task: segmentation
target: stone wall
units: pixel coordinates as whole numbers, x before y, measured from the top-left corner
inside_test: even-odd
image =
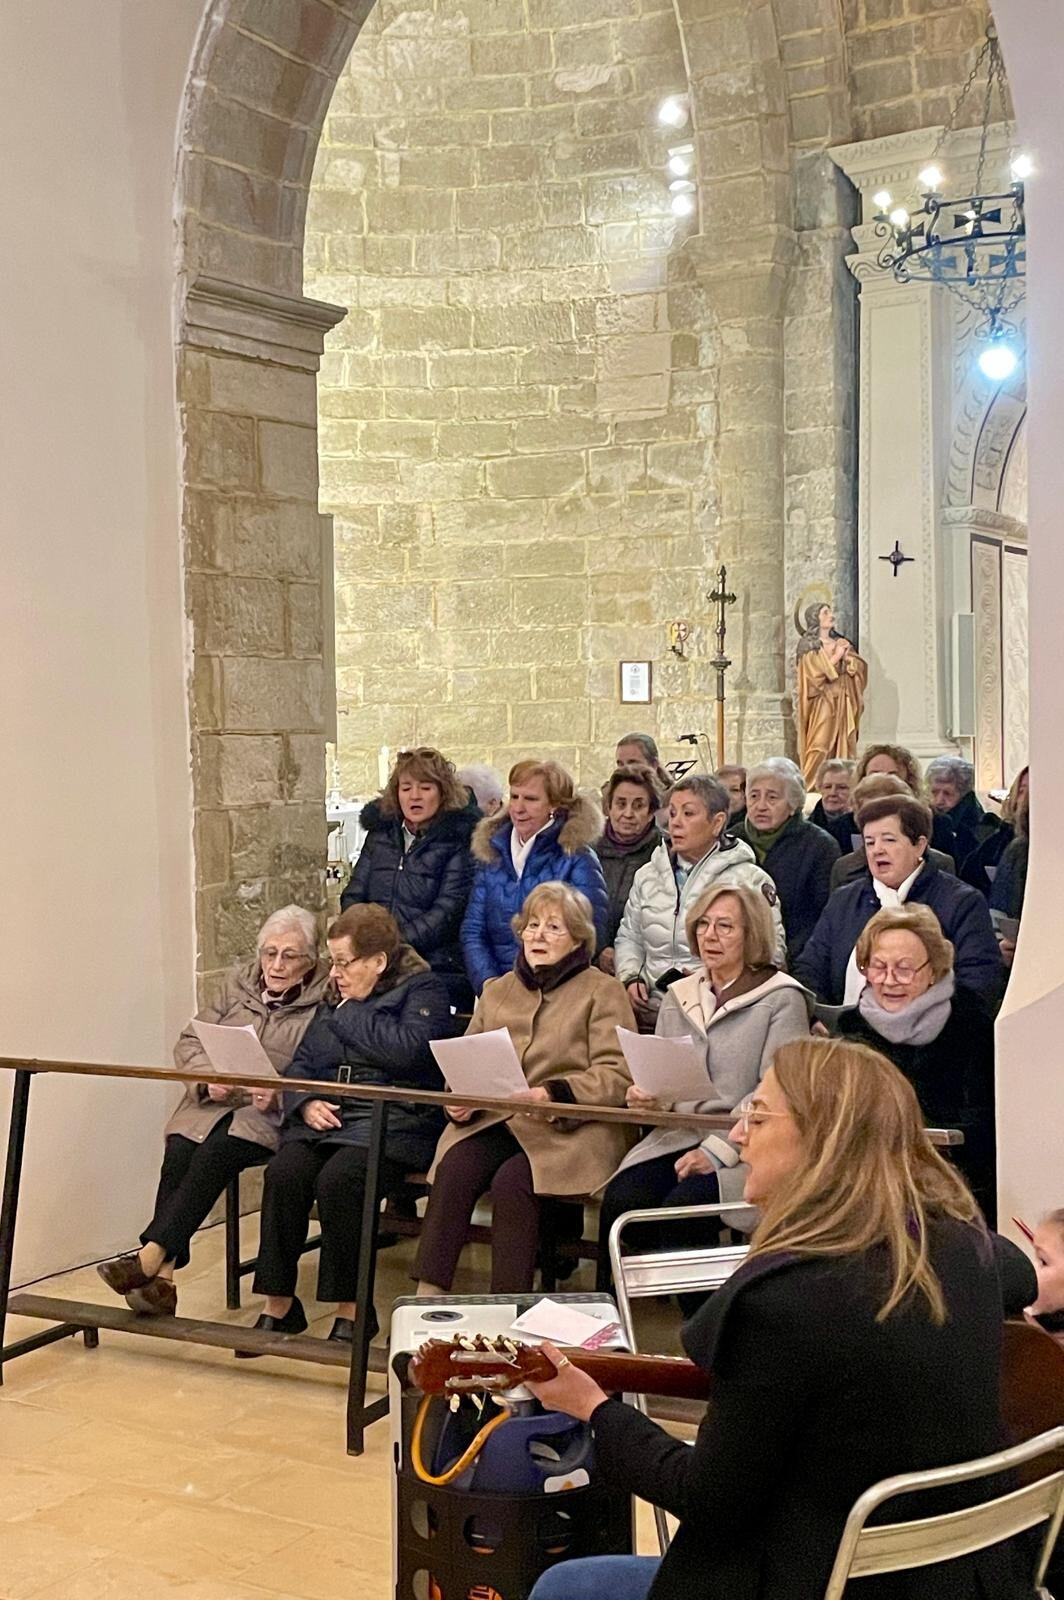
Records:
[[[667,622],[682,617],[696,624],[691,656],[712,653],[705,621],[717,523],[715,331],[669,206],[663,170],[668,141],[654,118],[661,95],[687,86],[673,7],[631,0],[539,1],[531,5],[442,0],[434,7],[381,1],[360,34],[325,121],[308,211],[306,292],[351,308],[328,342],[319,385],[322,506],[335,517],[340,780],[346,792],[365,793],[376,785],[379,747],[436,741],[459,759],[489,758],[505,768],[520,753],[548,751],[590,780],[607,771],[617,733],[648,725],[673,747],[677,733],[706,726],[711,676],[702,659],[679,660],[667,651]],[[648,709],[618,704],[618,661],[630,657],[655,661],[655,703]]]
[[[860,140],[945,123],[959,91],[966,80],[985,36],[989,13],[982,0],[842,0],[847,39],[848,80],[853,121],[852,139]],[[974,95],[973,111],[977,119],[980,96]]]

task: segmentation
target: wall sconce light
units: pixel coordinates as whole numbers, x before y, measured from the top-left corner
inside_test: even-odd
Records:
[[[685,646],[690,634],[690,626],[686,620],[679,620],[669,624],[669,648],[680,660],[685,659]]]

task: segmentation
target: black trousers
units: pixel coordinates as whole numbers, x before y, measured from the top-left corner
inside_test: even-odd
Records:
[[[179,1268],[188,1264],[190,1240],[231,1180],[248,1167],[265,1164],[273,1153],[265,1146],[229,1135],[232,1112],[218,1121],[202,1143],[180,1135],[171,1135],[166,1140],[153,1217],[140,1237],[142,1244],[155,1243],[165,1249],[167,1256]]]
[[[253,1287],[256,1293],[281,1297],[295,1295],[299,1258],[306,1241],[311,1207],[317,1202],[321,1231],[317,1299],[327,1304],[355,1300],[368,1153],[366,1147],[320,1141],[293,1140],[283,1144],[266,1171],[260,1225],[260,1245]],[[399,1185],[410,1168],[385,1156],[382,1160],[382,1193]]]
[[[437,1169],[419,1241],[413,1277],[449,1290],[477,1200],[490,1191],[493,1206],[491,1294],[527,1293],[533,1286],[540,1235],[540,1200],[534,1191],[531,1167],[523,1148],[506,1126],[500,1123],[467,1138],[449,1150]]]
[[[682,1180],[676,1178],[675,1164],[683,1152],[675,1151],[624,1169],[611,1179],[604,1193],[601,1208],[599,1234],[600,1253],[597,1269],[596,1288],[607,1293],[612,1283],[607,1241],[613,1224],[624,1212],[659,1207],[711,1204],[719,1201],[719,1186],[715,1172],[693,1175]],[[687,1247],[702,1248],[713,1247],[719,1240],[720,1225],[714,1217],[683,1222],[667,1222],[656,1227],[645,1223],[631,1233],[639,1248],[662,1250]]]

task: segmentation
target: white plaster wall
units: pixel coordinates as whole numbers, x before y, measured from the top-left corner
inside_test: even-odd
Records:
[[[1064,417],[1064,143],[1061,139],[1060,64],[1064,56],[1064,9],[1058,0],[996,0],[994,5],[1024,144],[1033,153],[1038,175],[1028,185],[1029,499],[1030,755],[1033,788],[1032,861],[1016,965],[998,1026],[998,1116],[1002,1222],[1014,1213],[1029,1218],[1064,1202],[1064,950],[1059,910],[1064,900],[1064,838],[1057,819],[1056,799],[1064,790],[1064,642],[1060,622],[1064,582],[1064,542],[1060,537],[1060,508],[1064,503],[1064,454],[1059,447]]]
[[[0,214],[5,219],[0,269],[0,397],[0,1053],[163,1063],[192,1004],[191,804],[184,671],[172,337],[174,152],[180,103],[203,0],[36,0],[5,6],[0,31]],[[144,1084],[60,1078],[36,1081],[14,1278],[19,1282],[128,1244],[142,1225],[159,1163],[161,1120],[173,1092]],[[0,1073],[0,1150],[5,1146],[11,1078]]]

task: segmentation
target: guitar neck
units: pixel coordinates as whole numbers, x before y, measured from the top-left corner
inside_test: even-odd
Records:
[[[682,1399],[706,1399],[711,1390],[711,1378],[704,1370],[686,1358],[637,1355],[617,1352],[587,1351],[577,1348],[567,1348],[565,1352],[574,1366],[586,1373],[608,1393],[642,1393]]]

